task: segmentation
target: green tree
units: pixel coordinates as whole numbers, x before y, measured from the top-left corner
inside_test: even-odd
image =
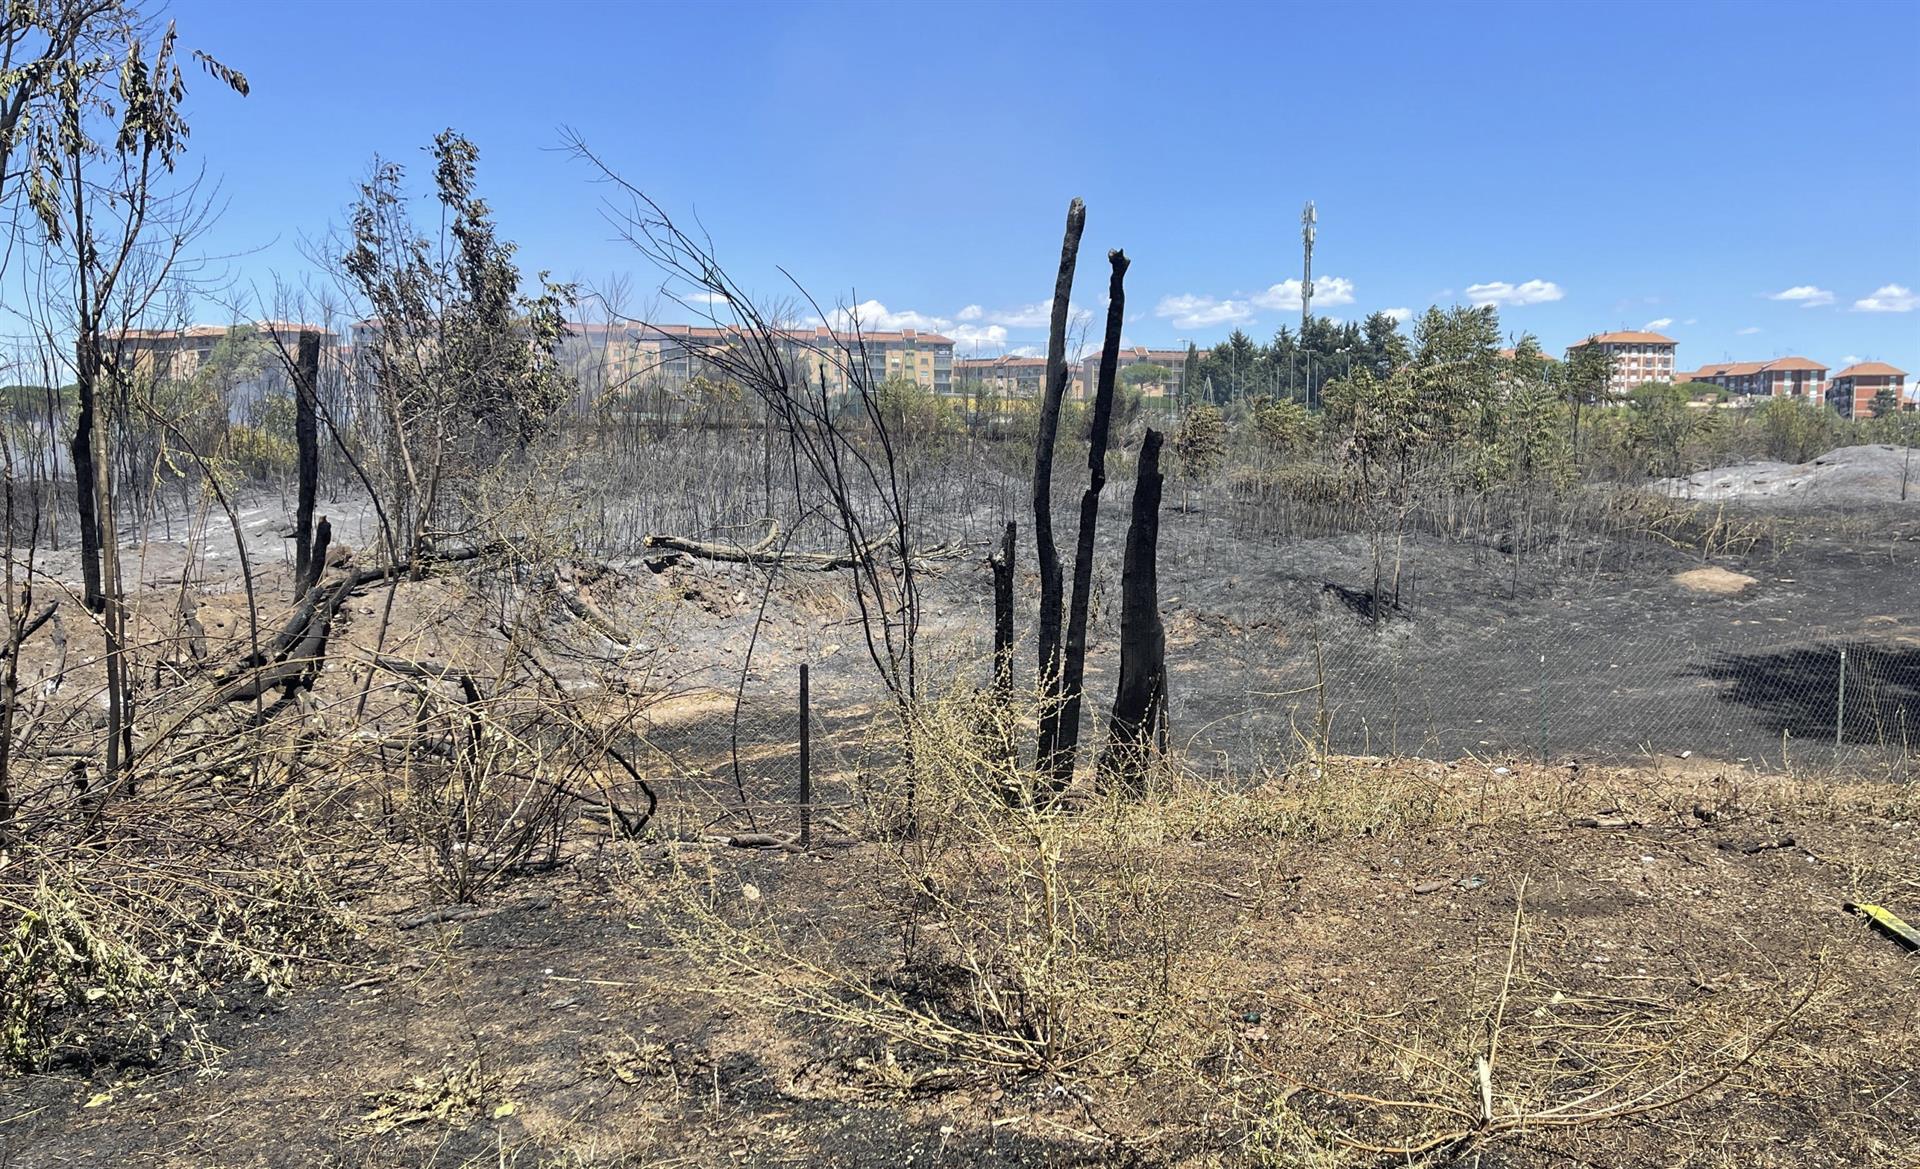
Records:
[[[1387,377],[1410,361],[1411,352],[1405,337],[1400,331],[1398,319],[1385,312],[1374,312],[1367,317],[1363,326],[1364,339],[1361,359],[1367,369],[1377,378]]]
[[[1217,470],[1225,455],[1225,424],[1220,410],[1211,403],[1201,402],[1189,407],[1176,435],[1175,449],[1180,462],[1182,476],[1190,483],[1204,482]]]
[[[1570,407],[1572,441],[1578,450],[1582,410],[1605,401],[1613,374],[1613,356],[1598,345],[1583,345],[1569,351],[1567,361],[1561,370],[1562,388]]]
[[[1121,373],[1121,385],[1136,389],[1149,386],[1170,387],[1172,380],[1172,372],[1164,366],[1148,362],[1141,362],[1127,366]]]
[[[1824,406],[1793,397],[1775,397],[1764,402],[1755,413],[1767,452],[1772,458],[1791,463],[1804,463],[1832,448],[1837,439],[1838,416]]]
[[[1252,388],[1263,384],[1268,367],[1261,348],[1243,330],[1235,329],[1226,340],[1217,345],[1201,359],[1200,376],[1211,388],[1211,401],[1217,405],[1228,403],[1248,395]]]
[[[1314,441],[1318,428],[1316,416],[1303,404],[1290,398],[1262,398],[1255,399],[1249,415],[1252,430],[1261,448],[1269,453],[1285,455],[1304,449]]]
[[[472,475],[544,433],[575,387],[557,356],[575,289],[537,274],[535,295],[522,296],[514,244],[498,238],[488,205],[476,193],[477,148],[453,129],[437,135],[432,151],[440,232],[432,239],[416,228],[407,206],[404,168],[378,159],[350,215],[351,237],[341,264],[349,287],[375,322],[361,367],[370,375],[383,426],[390,485],[395,491],[406,557],[416,556],[449,477]]]
[[[1873,416],[1878,418],[1891,416],[1900,410],[1899,392],[1889,385],[1883,385],[1874,393],[1870,404]]]

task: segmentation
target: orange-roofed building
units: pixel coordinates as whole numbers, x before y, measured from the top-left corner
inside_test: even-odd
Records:
[[[1138,365],[1151,365],[1167,371],[1165,377],[1135,384],[1143,396],[1161,398],[1179,398],[1182,391],[1187,351],[1183,349],[1157,349],[1135,346],[1122,348],[1116,356],[1117,376],[1124,375],[1127,368]],[[1081,360],[1075,397],[1090,394],[1097,388],[1100,355],[1097,350]],[[1121,385],[1126,384],[1122,376]]]
[[[1687,377],[1693,380],[1720,386],[1735,394],[1751,397],[1794,397],[1817,402],[1824,391],[1827,368],[1821,363],[1799,356],[1788,356],[1761,361],[1708,363]]]
[[[1669,382],[1674,380],[1676,341],[1658,333],[1643,331],[1618,331],[1593,335],[1567,349],[1569,360],[1575,352],[1592,347],[1608,354],[1612,360],[1608,390],[1612,396],[1623,397],[1642,384],[1648,382]]]
[[[820,327],[773,330],[784,360],[792,364],[794,375],[809,382],[824,377],[830,395],[850,393],[846,365],[865,366],[861,381],[873,387],[892,377],[904,378],[938,394],[952,393],[954,341],[946,336],[909,329],[893,331],[836,331]],[[631,322],[622,324],[572,323],[564,350],[575,367],[605,366],[609,377],[638,382],[653,381],[678,386],[711,372],[710,358],[722,351],[739,349],[749,343],[749,335],[738,328],[697,325]]]
[[[1873,399],[1882,389],[1892,389],[1898,402],[1905,403],[1905,382],[1906,372],[1884,362],[1870,361],[1853,364],[1835,373],[1827,386],[1826,401],[1846,417],[1865,418],[1874,416]]]

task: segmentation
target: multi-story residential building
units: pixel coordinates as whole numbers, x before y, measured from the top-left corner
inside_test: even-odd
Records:
[[[299,322],[265,319],[228,325],[191,325],[179,328],[131,329],[104,339],[108,357],[130,375],[165,380],[184,380],[193,378],[218,345],[229,338],[257,338],[268,345],[278,341],[292,354],[301,331],[319,332],[323,354],[335,348],[337,337],[320,326]]]
[[[1120,376],[1131,366],[1149,364],[1165,370],[1167,377],[1132,384],[1146,397],[1181,397],[1187,351],[1180,349],[1153,349],[1137,346],[1121,349],[1117,357],[1117,366]],[[1097,385],[1100,354],[1097,350],[1080,362],[1079,387],[1075,397],[1086,397]]]
[[[609,389],[626,384],[684,385],[697,376],[713,376],[711,356],[740,347],[744,335],[732,328],[675,324],[574,324],[562,352],[571,367],[583,375],[597,370]],[[910,330],[851,333],[820,328],[779,330],[782,358],[791,364],[793,375],[810,383],[824,376],[830,396],[849,393],[848,374],[858,367],[871,387],[893,377],[904,378],[940,395],[952,392],[954,341],[941,335]]]
[[[108,338],[105,347],[110,357],[118,362],[122,370],[131,377],[181,381],[193,378],[218,343],[228,337],[231,330],[228,326],[193,325],[175,329],[128,329],[116,339]]]
[[[955,380],[957,392],[966,395],[981,393],[1010,398],[1038,398],[1044,393],[1047,361],[1044,357],[1004,355],[990,358],[962,358],[955,361]]]
[[[1735,394],[1752,397],[1790,397],[1819,401],[1824,391],[1827,367],[1813,360],[1798,356],[1787,356],[1759,362],[1730,362],[1708,363],[1695,372],[1675,374],[1677,381],[1696,381],[1719,386]]]
[[[1038,356],[1004,355],[991,358],[964,358],[955,360],[955,392],[964,395],[980,392],[1008,398],[1041,398],[1046,386],[1046,358]],[[1069,381],[1064,394],[1071,399],[1084,399],[1087,395],[1081,368],[1071,364],[1068,368]]]
[[[1826,401],[1845,417],[1865,418],[1874,416],[1873,399],[1883,389],[1892,389],[1898,401],[1906,405],[1905,381],[1906,372],[1886,363],[1869,361],[1853,364],[1835,373],[1827,386]]]
[[[1648,331],[1620,331],[1592,335],[1567,349],[1569,361],[1577,351],[1595,346],[1612,357],[1612,369],[1608,390],[1612,396],[1623,397],[1645,382],[1672,382],[1675,372],[1674,356],[1677,344],[1673,339]]]

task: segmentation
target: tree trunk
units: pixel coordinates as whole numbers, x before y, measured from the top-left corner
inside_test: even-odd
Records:
[[[298,582],[299,587],[295,595],[302,597],[318,583],[325,569],[331,538],[331,526],[328,517],[320,516],[313,533],[306,567]]]
[[[1102,783],[1119,783],[1138,793],[1143,790],[1154,755],[1165,749],[1167,722],[1165,635],[1157,605],[1157,543],[1163,479],[1158,465],[1163,436],[1149,427],[1142,446],[1124,561],[1122,596],[1120,679],[1108,728],[1108,742],[1099,766]]]
[[[1054,450],[1061,404],[1067,382],[1066,348],[1069,302],[1078,249],[1085,222],[1085,204],[1077,197],[1070,202],[1051,311],[1046,386],[1038,422],[1032,491],[1036,547],[1036,563],[1041,585],[1038,633],[1040,690],[1048,703],[1058,702],[1062,662],[1061,655],[1063,596],[1063,572],[1053,534],[1051,492]],[[1051,770],[1055,744],[1047,723],[1043,723],[1037,763],[1044,774]]]
[[[105,608],[100,565],[101,548],[96,499],[94,437],[100,358],[97,339],[88,323],[82,322],[77,343],[75,431],[70,446],[76,492],[84,605],[97,613]]]
[[[1072,779],[1080,733],[1086,640],[1099,501],[1106,477],[1105,465],[1116,386],[1118,352],[1124,318],[1124,276],[1130,263],[1122,250],[1109,252],[1111,270],[1107,318],[1089,438],[1089,481],[1081,500],[1073,580],[1058,701],[1049,704],[1042,720],[1042,747],[1051,739],[1053,749],[1045,755],[1051,765],[1050,777],[1055,791],[1063,790]]]
[[[994,692],[997,702],[1008,703],[1012,700],[1013,686],[1015,544],[1018,524],[1010,520],[1005,527],[1001,550],[989,560],[993,576],[995,615],[994,640]]]
[[[994,588],[994,673],[990,707],[996,746],[1005,774],[1002,784],[1009,807],[1024,803],[1023,786],[1018,775],[1018,755],[1014,737],[1013,692],[1014,684],[1013,661],[1015,634],[1014,591],[1017,524],[1009,520],[1005,527],[1001,550],[989,558]]]
[[[317,419],[317,397],[320,337],[316,331],[304,330],[299,335],[294,375],[295,387],[295,433],[297,448],[297,498],[295,523],[296,557],[294,596],[298,599],[319,575],[313,568],[313,525],[319,467],[319,449]]]

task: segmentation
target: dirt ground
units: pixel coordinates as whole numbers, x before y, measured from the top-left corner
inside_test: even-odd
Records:
[[[1167,834],[1144,859],[1207,945],[1176,968],[1178,1012],[1136,1057],[1053,1076],[992,1067],[798,1010],[743,976],[724,978],[684,939],[683,884],[745,892],[783,921],[810,923],[876,977],[893,972],[892,918],[872,901],[869,864],[886,845],[836,837],[809,854],[707,846],[581,845],[562,869],[500,889],[490,917],[398,929],[413,907],[387,896],[357,901],[364,948],[280,999],[239,992],[205,1009],[206,1047],[175,1050],[157,1066],[55,1072],[0,1083],[0,1163],[18,1169],[64,1166],[1351,1165],[1406,1162],[1346,1148],[1399,1132],[1374,1099],[1426,1083],[1424,1100],[1472,1099],[1472,1058],[1504,1011],[1495,1108],[1567,1109],[1604,1095],[1620,1053],[1682,1052],[1686,1076],[1659,1097],[1671,1103],[1585,1123],[1519,1123],[1449,1152],[1480,1166],[1914,1166],[1920,1120],[1920,962],[1841,907],[1870,898],[1920,921],[1920,842],[1910,790],[1799,785],[1710,768],[1661,772],[1328,760],[1346,790],[1377,800],[1377,809],[1337,831],[1301,828],[1308,772],[1228,810],[1169,796]],[[1451,1088],[1405,1072],[1412,1053],[1445,1069]]]

